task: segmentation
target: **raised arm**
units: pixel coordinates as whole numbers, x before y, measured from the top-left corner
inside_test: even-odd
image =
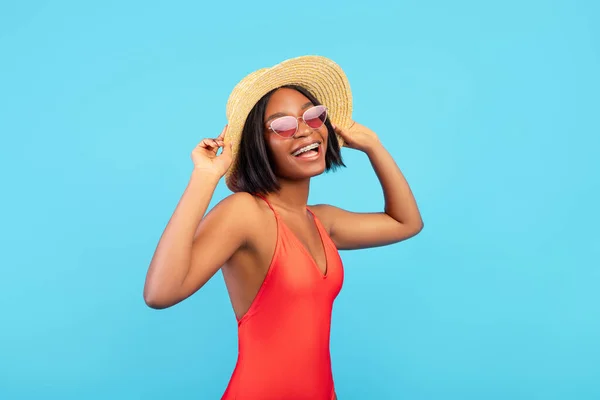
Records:
[[[343,137],[347,147],[353,148],[365,152],[369,158],[382,186],[385,202],[384,212],[362,213],[350,212],[339,208],[327,205],[319,205],[312,207],[320,219],[328,229],[331,237],[338,249],[357,249],[387,245],[407,239],[419,233],[423,227],[423,222],[412,192],[406,180],[390,154],[383,146],[373,131],[359,124],[355,123],[348,131],[336,128],[337,132]]]
[[[244,193],[232,195],[223,200],[204,217],[217,184],[231,163],[231,149],[222,142],[225,129],[217,139],[204,139],[192,152],[194,167],[190,180],[177,206],[160,239],[149,267],[144,288],[144,300],[148,306],[159,309],[169,307],[188,297],[201,288],[246,240],[249,232],[247,221],[248,209],[253,203],[251,196]],[[225,147],[221,155],[216,154],[219,147]]]

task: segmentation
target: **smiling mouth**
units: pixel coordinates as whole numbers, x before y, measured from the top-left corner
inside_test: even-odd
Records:
[[[320,142],[316,142],[309,145],[303,147],[299,149],[292,153],[292,156],[297,157],[305,157],[314,155],[318,153],[319,152]]]

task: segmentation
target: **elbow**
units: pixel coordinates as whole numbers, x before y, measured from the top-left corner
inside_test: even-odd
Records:
[[[162,295],[155,290],[152,290],[146,286],[143,293],[143,298],[146,305],[151,308],[158,310],[167,308],[174,304],[174,302],[168,299],[166,296]]]
[[[146,305],[151,308],[154,309],[160,309],[164,308],[161,303],[155,295],[154,295],[149,291],[145,289],[143,294],[143,298]]]
[[[423,230],[424,224],[422,220],[423,219],[420,219],[418,224],[416,224],[415,229],[415,235],[419,233]]]
[[[414,226],[412,229],[412,236],[416,236],[418,234],[423,230],[424,224],[422,220],[418,220],[420,221],[417,224],[416,222]]]
[[[408,223],[402,224],[402,227],[400,235],[401,235],[401,240],[404,240],[415,236],[421,232],[424,226],[423,222],[420,218],[419,220],[411,223]]]
[[[162,302],[155,298],[144,294],[144,301],[146,305],[150,308],[160,310],[158,309],[162,309],[166,308],[163,304]]]

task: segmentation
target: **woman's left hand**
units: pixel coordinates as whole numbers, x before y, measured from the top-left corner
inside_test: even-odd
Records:
[[[358,123],[354,122],[349,129],[342,129],[334,125],[333,125],[335,132],[341,136],[344,141],[344,147],[346,147],[366,152],[375,145],[380,143],[378,137],[373,131]]]

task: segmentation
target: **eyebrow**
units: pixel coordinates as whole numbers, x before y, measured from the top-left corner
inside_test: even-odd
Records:
[[[266,119],[264,123],[266,124],[273,119],[280,117],[287,116],[289,115],[284,113],[278,112],[280,113],[275,113],[270,116]],[[300,108],[300,110],[304,110],[314,105],[310,101],[306,103]]]

